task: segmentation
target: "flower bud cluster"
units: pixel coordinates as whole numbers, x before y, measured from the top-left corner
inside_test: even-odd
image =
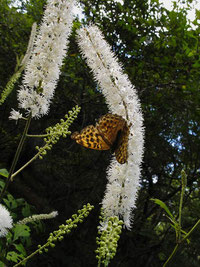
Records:
[[[78,210],[77,214],[72,215],[72,218],[66,220],[66,224],[63,224],[59,226],[59,230],[57,230],[52,233],[50,233],[50,235],[47,241],[47,243],[42,246],[40,244],[38,247],[38,251],[40,254],[44,252],[48,252],[48,248],[49,246],[53,248],[54,246],[55,248],[55,242],[64,240],[63,239],[65,234],[69,234],[73,228],[76,228],[78,223],[82,223],[84,218],[86,218],[94,207],[88,203],[86,206],[85,204],[81,210]]]
[[[30,58],[34,43],[34,39],[36,34],[36,30],[37,24],[35,23],[33,23],[31,34],[29,41],[27,50],[25,55],[20,61],[17,57],[17,62],[16,71],[12,76],[8,82],[5,88],[2,92],[0,98],[0,105],[3,104],[6,99],[12,91],[15,85],[15,84],[19,79],[23,70],[26,65],[26,64],[29,59]],[[13,115],[11,111],[11,115],[10,118],[13,119],[18,120],[19,118],[20,117],[11,116]]]
[[[40,147],[36,146],[36,148],[40,153],[39,158],[42,159],[44,155],[48,154],[47,153],[47,150],[51,150],[52,146],[57,143],[61,136],[62,136],[65,138],[66,136],[71,134],[72,133],[68,130],[69,128],[69,127],[77,117],[79,112],[81,108],[78,106],[76,106],[72,108],[72,111],[69,111],[68,114],[65,115],[65,119],[67,120],[61,119],[59,124],[58,122],[55,126],[52,127],[48,127],[46,130],[46,134],[47,133],[46,137],[44,138],[45,144],[43,147]]]
[[[187,176],[184,169],[181,171],[182,187],[182,189],[183,187],[185,191],[185,187],[187,186]]]
[[[111,259],[115,256],[117,249],[117,245],[122,229],[123,221],[121,220],[116,216],[112,217],[110,217],[107,223],[106,228],[105,226],[105,222],[103,222],[105,228],[103,229],[102,230],[100,226],[98,233],[101,236],[96,238],[96,242],[98,246],[97,250],[95,251],[97,255],[96,257],[98,260],[98,266],[100,266],[101,262],[104,266],[108,266],[108,265]],[[104,221],[105,218],[100,217],[101,221]]]
[[[4,103],[4,102],[8,96],[12,91],[16,82],[17,82],[21,75],[21,72],[17,71],[19,72],[14,73],[13,75],[7,84],[5,88],[2,92],[0,98],[0,105]]]
[[[38,221],[39,220],[43,220],[55,218],[58,214],[58,212],[56,211],[54,211],[48,214],[43,214],[33,215],[23,219],[23,220],[18,221],[17,224],[26,224],[32,222]]]

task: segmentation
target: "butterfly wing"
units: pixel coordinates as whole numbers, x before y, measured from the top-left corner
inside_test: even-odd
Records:
[[[92,125],[90,125],[82,129],[80,133],[78,132],[73,133],[71,136],[72,139],[76,141],[76,143],[77,143],[87,148],[98,150],[106,150],[110,149],[110,146],[104,141],[102,137],[99,133],[96,127]]]
[[[125,125],[123,129],[120,133],[120,135],[118,141],[116,145],[115,154],[117,161],[121,164],[123,164],[127,162],[128,158],[128,142],[129,132],[129,128],[126,122]]]
[[[96,125],[96,127],[104,140],[107,143],[111,146],[113,145],[116,139],[118,132],[122,130],[123,129],[126,122],[122,117],[116,114],[111,114],[109,113],[101,117]]]
[[[127,162],[128,156],[128,144],[129,128],[125,119],[120,116],[116,114],[111,114],[107,114],[102,116],[96,124],[95,126],[91,125],[84,128],[80,133],[76,132],[71,135],[71,138],[75,140],[79,144],[87,148],[98,150],[107,150],[111,148],[115,153],[116,158],[119,163],[123,164]]]

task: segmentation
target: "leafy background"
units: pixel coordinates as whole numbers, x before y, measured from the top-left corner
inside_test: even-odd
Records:
[[[152,202],[149,198],[158,198],[165,202],[175,214],[178,209],[180,193],[180,174],[184,167],[189,179],[184,201],[183,224],[184,231],[190,229],[199,218],[200,210],[199,195],[200,129],[199,125],[200,113],[199,73],[200,69],[199,37],[200,29],[199,25],[200,13],[196,12],[197,19],[193,23],[196,28],[191,28],[186,18],[188,9],[181,9],[175,3],[173,11],[168,11],[156,0],[125,0],[123,5],[114,1],[86,0],[80,1],[84,11],[83,25],[92,22],[99,26],[108,42],[124,66],[124,70],[137,90],[142,105],[145,129],[145,149],[140,189],[131,232],[124,229],[119,242],[118,253],[109,266],[161,266],[167,258],[175,244],[175,237],[168,220],[161,209]],[[97,266],[95,255],[98,219],[101,201],[106,187],[106,171],[111,155],[109,151],[92,151],[77,145],[68,138],[59,141],[43,160],[36,161],[16,177],[14,182],[9,186],[9,192],[16,198],[22,197],[31,205],[35,207],[35,213],[43,213],[58,209],[59,215],[56,219],[45,222],[43,231],[38,232],[33,230],[31,242],[27,248],[28,254],[35,250],[38,244],[43,244],[51,231],[55,229],[87,202],[95,205],[95,209],[83,224],[48,253],[37,256],[27,263],[27,266]],[[30,132],[34,134],[43,132],[45,128],[58,122],[74,105],[79,104],[82,109],[78,118],[71,128],[72,132],[92,123],[108,110],[104,98],[100,93],[89,69],[80,54],[76,41],[75,30],[81,25],[78,17],[74,24],[74,30],[70,40],[69,50],[63,65],[60,80],[48,116],[32,122]],[[22,1],[19,8],[10,7],[13,1],[0,0],[0,90],[2,90],[13,73],[16,63],[16,57],[25,53],[32,22],[40,23],[45,1],[33,0]],[[5,103],[0,108],[0,168],[9,168],[24,126],[23,121],[16,124],[8,119],[11,108],[17,107],[16,92],[20,81]],[[200,236],[198,229],[190,238],[190,244],[185,243],[169,266],[199,266]],[[43,142],[30,138],[24,147],[18,164],[19,168],[35,154],[35,146]],[[192,1],[186,1],[189,10]]]

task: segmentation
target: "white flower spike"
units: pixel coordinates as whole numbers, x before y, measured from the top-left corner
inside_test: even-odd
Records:
[[[11,217],[9,212],[4,206],[0,204],[0,237],[3,237],[7,235],[8,231],[8,229],[11,229],[12,227],[13,222],[12,217]]]
[[[54,94],[54,92],[60,73],[60,68],[67,49],[68,39],[71,32],[74,15],[73,12],[76,2],[75,0],[48,0],[45,12],[37,35],[35,41],[34,49],[31,57],[27,64],[23,80],[23,84],[21,88],[18,92],[19,107],[26,110],[29,115],[30,111],[33,117],[38,118],[48,113],[50,102]]]
[[[124,223],[127,228],[131,228],[131,212],[134,207],[135,209],[135,202],[137,195],[137,191],[139,187],[140,172],[140,168],[142,160],[144,140],[143,133],[143,119],[139,100],[135,89],[129,80],[127,75],[123,73],[122,68],[116,57],[108,44],[105,40],[100,30],[95,25],[91,25],[86,28],[81,28],[78,32],[78,42],[81,51],[93,73],[95,79],[99,84],[102,91],[106,99],[109,109],[111,113],[121,115],[127,122],[130,127],[130,132],[128,146],[128,162],[122,166],[114,159],[113,159],[108,169],[107,174],[108,182],[106,192],[102,203],[105,216],[108,218],[112,216],[122,216]]]

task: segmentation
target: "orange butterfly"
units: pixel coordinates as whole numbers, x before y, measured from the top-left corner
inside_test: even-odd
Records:
[[[129,128],[125,119],[120,116],[116,114],[111,114],[109,113],[102,116],[98,121],[95,126],[90,125],[81,130],[81,132],[74,132],[71,136],[71,138],[81,145],[88,148],[98,150],[107,150],[111,149],[115,154],[117,161],[121,164],[126,163],[128,158],[128,144]]]

